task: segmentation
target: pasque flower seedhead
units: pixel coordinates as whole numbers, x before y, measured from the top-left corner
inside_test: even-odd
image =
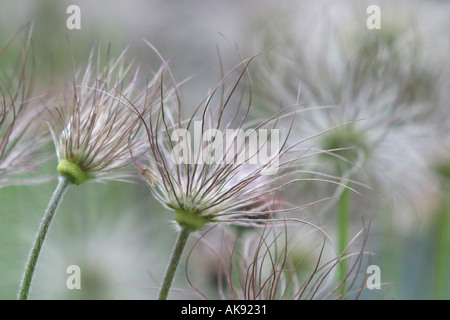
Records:
[[[74,71],[75,76],[73,81],[68,83],[64,94],[49,102],[47,107],[49,115],[48,122],[55,146],[59,162],[57,169],[59,174],[66,177],[75,184],[81,184],[88,180],[115,179],[121,180],[131,177],[131,173],[119,173],[118,170],[127,167],[131,162],[131,154],[139,154],[143,152],[143,143],[136,138],[141,127],[141,122],[125,105],[129,103],[136,105],[144,104],[147,97],[139,94],[138,83],[140,68],[133,63],[126,60],[127,47],[117,58],[111,58],[109,48],[106,57],[107,61],[104,65],[100,65],[100,50],[98,50],[98,63],[94,64],[94,50],[90,53],[89,62],[84,73]],[[147,83],[150,87],[153,82]]]
[[[255,56],[242,61],[229,71],[192,112],[191,116],[183,118],[182,114],[188,111],[178,96],[178,86],[174,81],[169,68],[162,74],[158,85],[162,96],[169,91],[174,93],[173,99],[164,99],[164,103],[149,105],[148,118],[140,113],[137,108],[131,107],[144,123],[149,152],[136,164],[143,180],[148,186],[155,196],[164,206],[175,211],[175,219],[179,226],[194,230],[198,230],[208,222],[249,223],[251,217],[263,221],[275,215],[298,210],[313,204],[308,203],[299,206],[280,200],[278,196],[287,186],[308,181],[339,183],[330,176],[322,175],[318,172],[302,170],[303,160],[316,153],[298,146],[310,138],[288,140],[295,117],[295,106],[283,108],[272,116],[265,119],[252,118],[251,81],[248,68]],[[163,60],[163,65],[169,65]],[[163,74],[168,74],[164,80]]]

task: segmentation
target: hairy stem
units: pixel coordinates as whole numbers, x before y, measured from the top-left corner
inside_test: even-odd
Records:
[[[351,192],[348,188],[344,188],[340,198],[338,209],[338,252],[343,255],[346,247],[348,243],[348,238],[349,228],[351,216]],[[342,259],[340,265],[338,277],[338,282],[342,282],[340,290],[342,294],[344,291],[344,281],[346,276],[347,268],[347,260]]]
[[[66,177],[60,177],[56,188],[46,210],[36,235],[34,243],[25,266],[25,270],[20,287],[19,292],[18,299],[23,300],[27,300],[28,298],[31,284],[34,273],[39,255],[49,228],[55,213],[60,203],[67,188],[71,183]]]
[[[182,228],[179,234],[170,260],[166,271],[160,291],[158,299],[161,300],[166,300],[172,284],[176,271],[186,243],[191,231],[187,228]]]
[[[436,250],[435,283],[435,291],[434,295],[436,300],[446,300],[447,284],[448,267],[450,235],[449,236],[450,228],[450,201],[446,198],[447,194],[443,194],[437,218]]]

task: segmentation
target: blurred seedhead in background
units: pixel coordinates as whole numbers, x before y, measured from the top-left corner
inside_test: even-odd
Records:
[[[288,16],[292,18],[283,20],[284,25],[271,25],[261,29],[256,45],[265,47],[265,65],[258,69],[259,75],[255,76],[255,87],[261,89],[255,94],[259,103],[276,100],[281,93],[284,101],[296,101],[305,107],[328,106],[307,112],[294,127],[292,136],[339,127],[316,138],[317,145],[321,150],[342,149],[331,156],[324,154],[319,155],[328,165],[321,170],[346,178],[351,177],[376,189],[378,193],[368,192],[363,200],[366,205],[371,198],[371,204],[394,207],[388,211],[396,213],[385,218],[394,219],[396,227],[404,231],[414,228],[423,216],[423,199],[434,190],[426,155],[431,150],[435,127],[429,119],[428,105],[436,101],[437,83],[439,68],[431,63],[427,55],[429,51],[428,36],[416,22],[418,18],[412,10],[397,11],[392,7],[382,18],[382,29],[369,31],[365,26],[364,10],[353,16],[355,9],[341,3],[332,8],[324,7],[313,15],[309,12],[307,21],[301,18],[306,16],[300,10]],[[308,24],[313,18],[315,22],[314,29]],[[336,158],[341,159],[336,166]]]

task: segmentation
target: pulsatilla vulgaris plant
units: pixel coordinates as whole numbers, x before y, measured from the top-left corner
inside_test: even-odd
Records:
[[[31,51],[31,39],[32,27],[24,25],[0,50],[0,63],[2,68],[0,75],[0,188],[12,184],[32,184],[46,181],[46,178],[30,178],[29,174],[36,171],[39,167],[48,157],[43,150],[44,146],[51,140],[43,122],[38,120],[43,108],[37,107],[36,98],[32,97],[34,77],[34,63]],[[13,50],[9,47],[24,29],[26,30],[25,40],[17,61],[11,64],[6,61]]]
[[[180,99],[163,100],[160,105],[150,103],[149,108],[157,111],[149,110],[147,117],[131,106],[144,123],[149,146],[149,154],[136,163],[141,176],[157,199],[166,207],[174,211],[174,219],[179,229],[179,235],[160,290],[159,299],[166,299],[178,264],[189,235],[210,223],[226,223],[239,224],[266,223],[284,220],[283,213],[295,211],[313,204],[295,205],[278,199],[278,193],[291,186],[313,180],[338,183],[330,178],[305,176],[301,169],[302,161],[311,155],[308,151],[297,148],[303,140],[299,139],[294,143],[288,143],[288,137],[291,130],[295,112],[293,107],[284,109],[265,120],[251,119],[251,84],[248,67],[253,57],[242,61],[225,75],[220,82],[186,118],[182,113],[187,111],[181,104]],[[164,96],[164,87],[177,86],[168,68],[167,82],[161,78],[160,91]],[[273,209],[276,201],[278,209]],[[250,94],[245,88],[250,87]]]
[[[145,97],[137,93],[137,83],[139,72],[139,68],[132,70],[134,63],[127,63],[125,57],[128,50],[124,50],[119,57],[114,59],[110,57],[110,50],[108,49],[105,63],[101,63],[100,49],[96,64],[93,50],[90,56],[88,65],[84,72],[74,72],[74,80],[68,84],[64,94],[52,100],[45,103],[48,113],[47,120],[55,147],[58,160],[57,171],[59,175],[58,185],[51,199],[40,226],[27,263],[20,290],[19,299],[28,299],[30,286],[40,250],[55,212],[68,186],[73,185],[80,185],[89,180],[104,180],[109,179],[126,180],[132,173],[117,173],[131,163],[130,150],[135,154],[140,154],[144,145],[136,138],[142,124],[124,104],[125,96],[136,105],[145,104]],[[150,88],[156,81],[146,82]]]

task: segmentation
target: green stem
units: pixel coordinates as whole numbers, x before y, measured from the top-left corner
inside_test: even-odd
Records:
[[[30,287],[38,258],[53,217],[58,207],[67,188],[71,183],[66,177],[60,177],[56,188],[53,194],[42,220],[38,231],[35,238],[35,241],[28,258],[19,291],[18,299],[23,300],[27,300],[28,298]]]
[[[338,252],[343,255],[345,250],[348,243],[348,236],[351,217],[351,191],[345,187],[341,195],[338,207]],[[347,260],[343,259],[340,263],[340,267],[338,277],[338,281],[343,283],[340,290],[342,294],[344,291],[344,285],[343,281],[345,280],[347,269]]]
[[[174,277],[177,268],[186,243],[191,231],[187,228],[182,228],[178,236],[170,261],[168,265],[160,291],[159,295],[158,300],[166,300],[172,284]]]
[[[437,233],[436,237],[437,243],[436,248],[435,285],[435,300],[445,300],[447,291],[447,283],[449,251],[449,246],[450,238],[449,234],[450,230],[450,204],[446,197],[448,195],[444,193],[441,203],[437,219]]]

